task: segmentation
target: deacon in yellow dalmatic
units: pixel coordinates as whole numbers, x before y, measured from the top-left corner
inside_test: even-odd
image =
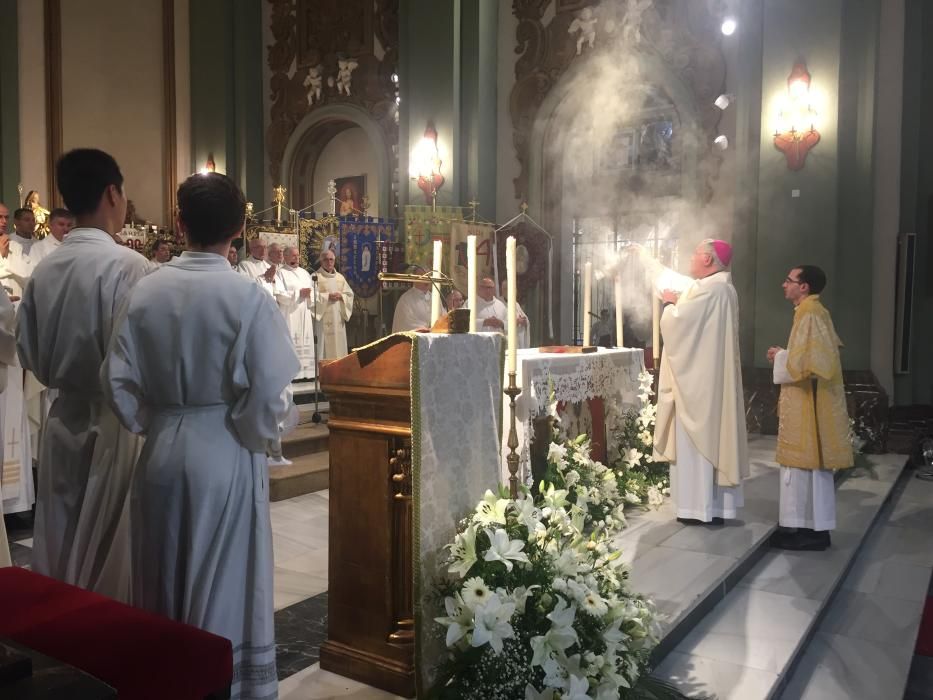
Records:
[[[826,284],[826,274],[817,266],[803,265],[790,270],[783,284],[785,297],[795,305],[795,314],[787,349],[775,346],[768,350],[768,359],[774,363],[774,382],[781,385],[779,408],[779,430],[776,460],[781,465],[779,525],[796,531],[779,531],[771,542],[776,546],[787,549],[823,550],[830,545],[829,531],[835,528],[835,497],[833,471],[853,466],[853,453],[849,437],[849,423],[839,350],[842,344],[837,335],[829,311],[821,304],[819,296]]]

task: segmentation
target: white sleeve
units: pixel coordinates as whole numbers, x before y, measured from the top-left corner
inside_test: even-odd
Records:
[[[787,370],[788,353],[786,349],[782,349],[775,355],[773,363],[773,384],[785,384],[794,382]]]

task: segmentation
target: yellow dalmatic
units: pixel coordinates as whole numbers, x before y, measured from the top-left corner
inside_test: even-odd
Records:
[[[784,466],[808,469],[841,469],[853,466],[853,454],[849,436],[849,416],[847,411],[839,349],[842,344],[836,333],[829,312],[821,303],[817,294],[807,297],[797,306],[786,353],[786,370],[791,382],[782,384],[779,405],[779,429],[776,461]]]

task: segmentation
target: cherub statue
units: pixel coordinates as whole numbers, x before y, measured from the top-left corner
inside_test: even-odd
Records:
[[[644,37],[641,31],[641,27],[643,22],[643,13],[653,5],[653,0],[627,0],[627,6],[623,22],[622,33],[623,40],[627,43],[632,43],[638,46],[642,41]]]
[[[576,55],[581,54],[584,43],[588,44],[589,48],[593,48],[596,36],[596,25],[599,19],[593,15],[592,7],[585,7],[581,12],[571,23],[568,29],[569,34],[579,33],[576,45]]]
[[[323,67],[320,65],[309,67],[308,73],[302,85],[308,89],[307,97],[309,108],[316,101],[320,102],[322,95],[323,78],[322,73]]]
[[[352,73],[358,66],[358,62],[353,59],[338,59],[338,71],[336,84],[339,94],[351,95],[351,85]]]

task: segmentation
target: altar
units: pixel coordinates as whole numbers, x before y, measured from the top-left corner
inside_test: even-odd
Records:
[[[516,383],[522,390],[516,401],[516,429],[519,443],[520,467],[519,478],[530,486],[533,435],[535,431],[535,419],[548,415],[551,401],[556,403],[555,409],[560,416],[562,426],[570,439],[584,433],[592,438],[594,458],[605,459],[607,439],[606,432],[606,411],[612,406],[618,410],[639,409],[639,375],[645,370],[643,350],[639,348],[599,349],[595,352],[584,353],[543,352],[537,349],[517,350]],[[508,430],[507,425],[502,437],[502,483],[508,483],[508,471],[506,463]],[[508,399],[505,399],[503,415],[508,416]],[[541,447],[546,454],[547,444]]]

